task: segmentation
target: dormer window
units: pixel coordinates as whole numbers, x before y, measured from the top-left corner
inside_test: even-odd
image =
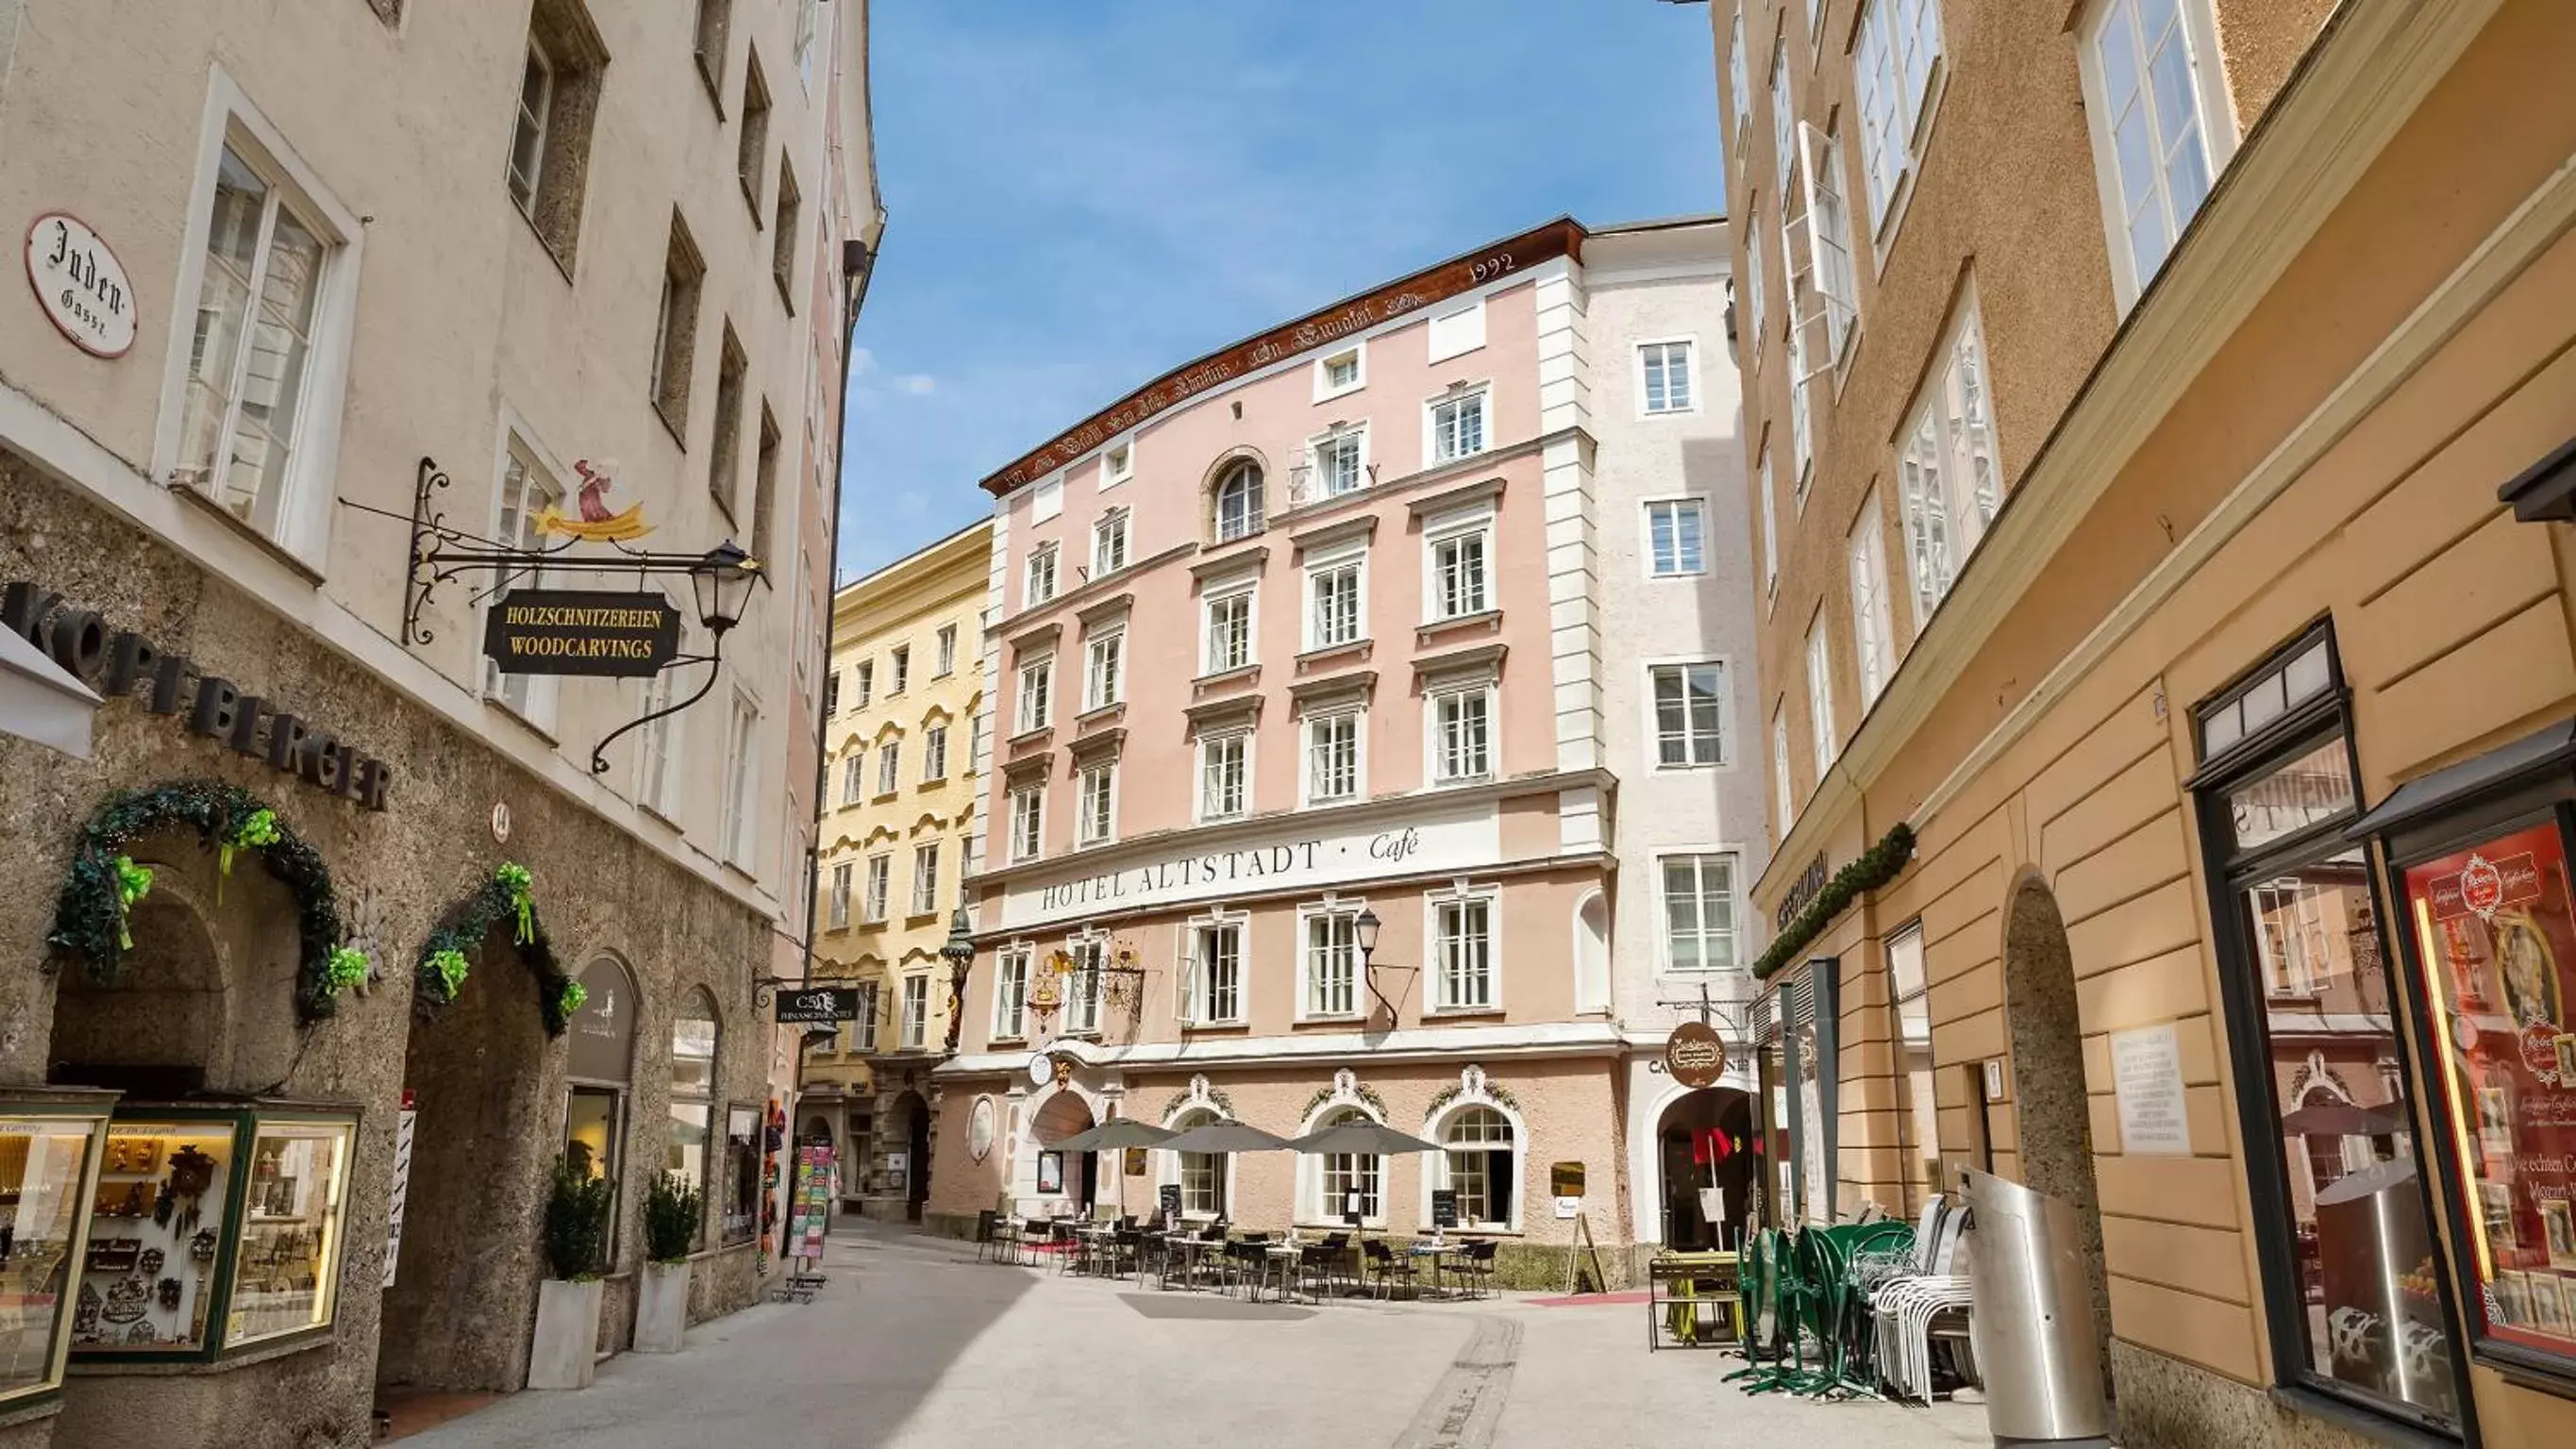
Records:
[[[1221,543],[1241,538],[1261,530],[1264,523],[1263,476],[1259,465],[1244,459],[1230,466],[1219,481],[1214,495],[1216,540]]]

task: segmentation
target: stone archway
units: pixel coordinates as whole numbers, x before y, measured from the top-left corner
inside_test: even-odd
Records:
[[[538,1257],[539,1230],[557,1125],[539,1105],[546,1037],[536,975],[519,964],[506,924],[493,927],[468,957],[472,965],[455,999],[432,1021],[413,1019],[406,1044],[404,1083],[416,1111],[404,1231],[394,1284],[384,1292],[378,1386],[433,1390],[513,1390],[523,1385],[537,1282],[545,1270]]]
[[[2087,1263],[2103,1382],[2109,1387],[2110,1316],[2078,1001],[2069,939],[2052,893],[2037,873],[2027,873],[2016,882],[2008,907],[2004,932],[2004,1006],[2009,1035],[2019,1181],[2037,1191],[2068,1201],[2077,1211]]]
[[[1680,1250],[1735,1248],[1750,1199],[1757,1157],[1753,1149],[1751,1095],[1733,1087],[1719,1086],[1680,1092],[1662,1107],[1655,1126],[1656,1206],[1659,1242]],[[1724,1222],[1711,1224],[1701,1190],[1714,1189],[1723,1195]],[[1726,1228],[1722,1242],[1716,1229]]]

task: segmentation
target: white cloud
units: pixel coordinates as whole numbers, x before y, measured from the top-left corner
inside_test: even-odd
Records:
[[[936,389],[935,379],[927,374],[914,373],[897,375],[891,380],[894,390],[908,395],[923,396],[932,394]]]

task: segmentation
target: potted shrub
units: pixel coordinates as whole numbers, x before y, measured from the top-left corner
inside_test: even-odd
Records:
[[[641,1283],[634,1347],[641,1352],[677,1352],[682,1347],[687,1320],[690,1276],[689,1256],[697,1244],[702,1224],[702,1196],[700,1190],[679,1173],[663,1173],[652,1183],[645,1208],[646,1262]]]
[[[555,1163],[545,1219],[544,1245],[551,1275],[542,1283],[527,1385],[537,1389],[576,1389],[589,1387],[594,1375],[611,1203],[610,1182],[559,1156]]]

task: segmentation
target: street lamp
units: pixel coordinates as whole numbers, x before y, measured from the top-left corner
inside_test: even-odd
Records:
[[[752,582],[759,576],[762,566],[729,538],[707,552],[688,572],[702,626],[719,638],[738,623],[746,609]]]
[[[962,1025],[962,1004],[965,987],[975,954],[968,917],[961,900],[952,915],[949,937],[939,950],[939,954],[951,967],[951,1018],[947,1029],[945,1050],[951,1055],[957,1051]]]
[[[1383,923],[1373,910],[1365,907],[1353,920],[1354,941],[1362,958],[1362,975],[1371,994],[1386,1009],[1388,1026],[1391,1030],[1397,1023],[1397,1013],[1393,1002],[1386,998],[1378,983],[1373,957]]]

